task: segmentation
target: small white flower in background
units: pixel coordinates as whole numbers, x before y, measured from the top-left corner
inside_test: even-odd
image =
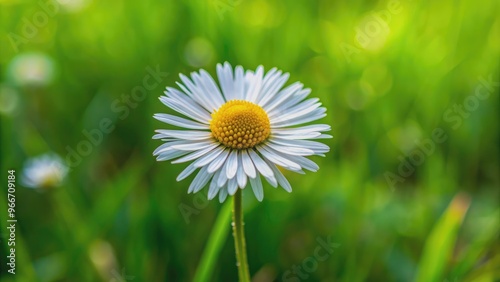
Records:
[[[214,51],[213,47],[209,41],[201,37],[197,37],[190,40],[187,44],[185,48],[184,55],[185,53],[185,58],[188,64],[194,67],[201,67],[206,65],[213,59],[214,55]]]
[[[56,0],[57,4],[59,4],[63,10],[67,11],[68,12],[76,13],[81,11],[85,9],[90,4],[91,0]]]
[[[245,70],[239,65],[234,70],[228,62],[216,66],[220,87],[206,71],[192,72],[191,79],[181,74],[182,83],[177,83],[181,90],[168,87],[160,99],[163,104],[188,118],[167,114],[154,114],[155,119],[187,130],[156,130],[157,134],[152,137],[166,142],[153,152],[158,161],[173,160],[172,164],[193,161],[176,179],[180,181],[199,169],[187,192],[196,193],[209,183],[208,199],[213,199],[218,193],[220,202],[224,201],[228,195],[234,195],[238,188],[243,189],[249,182],[257,199],[261,202],[263,198],[262,175],[274,188],[279,185],[287,191],[291,193],[291,186],[278,167],[303,174],[303,168],[314,172],[319,169],[318,165],[305,157],[315,155],[323,156],[330,148],[319,142],[306,139],[332,138],[322,132],[330,130],[330,126],[325,124],[297,126],[317,120],[326,116],[326,111],[317,98],[305,99],[312,90],[303,88],[303,84],[296,82],[283,88],[290,75],[274,68],[266,73],[261,65],[255,71]]]
[[[22,86],[46,86],[52,82],[54,75],[54,63],[52,59],[46,55],[38,53],[26,53],[15,56],[10,63],[8,70],[8,74],[13,82],[17,85]]]
[[[27,160],[23,168],[22,181],[25,187],[46,189],[47,188],[53,188],[61,185],[68,171],[68,167],[65,165],[60,157],[54,154],[46,154]]]

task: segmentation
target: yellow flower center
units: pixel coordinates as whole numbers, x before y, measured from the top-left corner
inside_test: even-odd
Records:
[[[270,122],[266,112],[259,106],[251,102],[240,100],[232,100],[227,102],[211,114],[212,118],[210,125],[210,129],[214,137],[228,148],[241,149],[251,148],[264,141],[270,134]]]
[[[41,186],[39,187],[49,189],[47,188],[52,188],[56,187],[60,183],[61,179],[59,175],[56,173],[54,172],[50,174],[45,176],[38,185]]]

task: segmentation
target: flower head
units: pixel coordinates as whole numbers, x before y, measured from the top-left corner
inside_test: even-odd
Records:
[[[166,142],[153,151],[158,161],[173,160],[172,164],[192,161],[177,178],[178,182],[200,169],[188,189],[189,193],[196,193],[209,183],[208,199],[212,199],[218,194],[222,203],[228,195],[234,195],[238,188],[243,189],[249,182],[257,199],[261,201],[264,197],[261,176],[274,187],[280,186],[291,193],[291,186],[279,168],[301,173],[304,169],[315,171],[319,169],[317,164],[305,157],[315,155],[323,156],[330,148],[319,142],[306,139],[332,138],[322,132],[330,130],[330,126],[325,124],[302,125],[326,116],[326,111],[317,98],[305,99],[311,91],[298,82],[283,88],[289,77],[289,73],[283,73],[275,68],[265,73],[263,67],[259,66],[255,71],[245,71],[238,65],[234,70],[227,61],[224,65],[217,65],[218,85],[205,70],[192,73],[190,78],[180,74],[182,83],[177,83],[180,90],[168,87],[160,100],[163,104],[186,117],[167,114],[154,114],[155,119],[187,130],[156,130],[157,134],[152,137]]]
[[[38,53],[24,53],[16,56],[11,62],[9,66],[9,75],[14,83],[21,86],[45,86],[51,83],[54,77],[55,68],[53,60],[46,55]]]
[[[30,159],[25,163],[22,176],[22,181],[26,187],[44,189],[57,187],[62,183],[68,171],[67,166],[63,162],[60,157],[54,154],[44,154],[44,155]]]

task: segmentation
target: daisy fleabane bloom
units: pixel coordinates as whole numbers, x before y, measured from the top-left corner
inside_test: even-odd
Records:
[[[264,194],[261,176],[274,187],[280,186],[288,192],[292,191],[291,185],[284,176],[280,168],[304,174],[303,169],[317,171],[319,166],[306,157],[314,155],[324,156],[329,150],[328,145],[312,140],[332,137],[321,132],[330,131],[330,126],[325,124],[302,125],[326,117],[326,111],[317,98],[306,99],[311,91],[298,81],[284,88],[290,75],[274,68],[265,73],[262,65],[253,71],[237,66],[234,70],[228,62],[217,65],[218,84],[204,69],[192,73],[190,78],[180,74],[181,83],[177,83],[179,89],[167,87],[164,95],[159,98],[163,104],[184,116],[165,114],[154,114],[155,119],[185,130],[157,129],[153,139],[160,139],[165,142],[153,152],[158,161],[173,160],[172,163],[192,162],[177,176],[177,181],[181,181],[199,169],[188,189],[188,193],[196,193],[208,184],[208,198],[213,199],[218,193],[220,202],[224,201],[228,195],[234,195],[238,189],[244,189],[249,183],[257,199],[261,202]]]
[[[22,176],[22,181],[25,186],[31,188],[43,189],[54,188],[61,185],[68,172],[68,168],[59,156],[51,153],[49,153],[30,159],[25,163]]]

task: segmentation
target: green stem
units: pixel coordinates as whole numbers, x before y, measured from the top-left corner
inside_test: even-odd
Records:
[[[235,244],[235,248],[238,270],[239,282],[250,282],[250,278],[248,264],[247,259],[245,237],[244,232],[244,228],[242,206],[242,200],[241,189],[238,189],[234,196],[233,217],[233,233]]]
[[[231,216],[232,206],[231,202],[227,201],[220,210],[213,228],[210,234],[204,251],[201,257],[200,262],[193,279],[194,282],[201,282],[210,281],[219,257],[220,253],[229,234],[229,224],[231,220]]]

